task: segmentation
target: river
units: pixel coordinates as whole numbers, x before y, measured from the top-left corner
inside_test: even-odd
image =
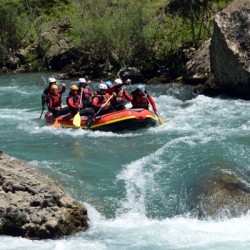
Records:
[[[230,165],[242,172],[248,172],[250,168],[250,102],[238,99],[231,99],[224,96],[212,98],[201,95],[194,96],[189,88],[176,84],[147,86],[147,90],[152,94],[157,104],[160,116],[166,123],[157,127],[122,133],[85,131],[80,129],[57,129],[46,125],[43,119],[39,119],[41,112],[40,96],[45,86],[46,80],[50,75],[46,73],[0,75],[0,133],[1,151],[34,164],[40,171],[52,178],[69,194],[87,207],[90,220],[90,230],[57,240],[34,241],[18,237],[0,236],[0,250],[72,250],[79,249],[114,250],[118,249],[135,250],[167,250],[172,249],[201,250],[216,249],[220,250],[241,249],[250,249],[250,213],[237,218],[226,218],[201,220],[190,211],[188,190],[200,176],[212,166]],[[66,96],[72,81],[66,81]]]

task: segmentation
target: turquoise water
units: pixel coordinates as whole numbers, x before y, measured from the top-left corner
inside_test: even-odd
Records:
[[[200,178],[214,168],[230,166],[242,173],[248,173],[250,168],[250,111],[250,103],[243,100],[230,99],[225,97],[212,98],[201,95],[193,96],[189,89],[173,84],[167,86],[159,85],[147,87],[157,102],[161,118],[166,121],[163,125],[148,129],[121,133],[87,131],[79,129],[56,129],[50,126],[46,126],[43,119],[39,119],[41,112],[40,97],[45,85],[48,74],[37,74],[0,75],[0,150],[34,164],[38,169],[57,181],[63,190],[87,206],[90,220],[90,229],[86,232],[59,240],[34,241],[6,236],[0,236],[0,249],[33,249],[43,250],[52,249],[58,250],[89,249],[112,249],[188,249],[192,250],[223,249],[250,249],[250,215],[244,215],[239,218],[227,219],[229,218],[199,220],[191,210],[190,203],[192,196],[190,192]],[[67,93],[71,82],[66,80]],[[247,176],[245,181],[249,183]]]

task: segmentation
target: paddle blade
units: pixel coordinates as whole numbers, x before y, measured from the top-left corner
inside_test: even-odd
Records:
[[[159,119],[158,118],[159,122],[160,125],[164,124],[164,120],[160,118]]]
[[[59,125],[58,120],[56,117],[54,124],[53,122],[53,127],[56,128],[58,128]]]
[[[81,119],[79,111],[74,117],[73,120],[73,125],[77,126],[75,127],[80,127],[81,125]]]
[[[164,124],[164,120],[160,118],[157,112],[155,112],[156,117],[157,116],[159,124],[161,125]]]

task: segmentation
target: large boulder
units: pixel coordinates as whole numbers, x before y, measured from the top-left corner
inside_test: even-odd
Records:
[[[235,0],[215,16],[213,33],[211,41],[210,52],[210,56],[211,70],[214,76],[214,79],[217,85],[226,93],[232,95],[250,99],[250,41],[250,34],[249,30],[250,24],[250,0]]]
[[[197,180],[192,184],[192,196],[195,208],[198,213],[199,217],[204,219],[211,218],[217,219],[225,216],[229,218],[238,217],[248,213],[250,208],[250,189],[248,183],[248,177],[244,175],[232,166],[228,164],[224,163],[220,163],[220,165],[215,166],[211,166],[206,172],[199,176]]]
[[[52,180],[42,174],[34,167],[24,162],[0,152],[0,234],[16,236],[20,236],[32,239],[55,239],[81,231],[85,231],[88,227],[88,222],[87,211],[85,207],[77,201],[65,194],[59,186],[55,184]]]

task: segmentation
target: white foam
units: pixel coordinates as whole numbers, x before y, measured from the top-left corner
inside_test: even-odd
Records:
[[[249,226],[250,220],[250,216],[246,215],[239,218],[227,219],[216,221],[211,220],[203,221],[186,216],[180,216],[161,220],[149,219],[144,214],[131,212],[123,216],[112,219],[104,219],[99,213],[88,207],[89,215],[92,222],[91,226],[94,230],[102,232],[103,240],[112,237],[112,239],[116,244],[128,246],[135,245],[142,247],[143,246],[152,246],[152,249],[157,246],[161,249],[180,249],[178,248],[192,249],[195,247],[209,249],[212,245],[215,249],[222,244],[227,244],[227,249],[234,249],[235,243],[237,247],[241,244],[250,246],[249,240],[250,242],[250,230]]]

